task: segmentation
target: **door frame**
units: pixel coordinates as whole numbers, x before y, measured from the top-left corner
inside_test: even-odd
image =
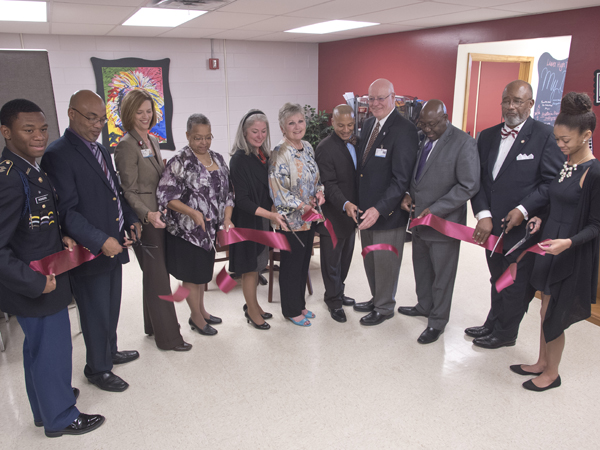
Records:
[[[484,62],[517,62],[520,64],[519,69],[519,74],[518,79],[531,83],[533,74],[534,57],[502,55],[487,54],[473,53],[469,53],[467,61],[467,71],[464,103],[462,127],[462,131],[466,131],[467,123],[470,88],[471,76],[471,69],[473,61]]]

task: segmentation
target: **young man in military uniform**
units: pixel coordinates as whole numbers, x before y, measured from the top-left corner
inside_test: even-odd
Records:
[[[36,427],[44,426],[47,437],[57,437],[66,434],[83,434],[98,428],[104,421],[104,416],[81,414],[75,405],[79,390],[71,387],[72,361],[72,347],[69,316],[67,308],[72,298],[68,273],[43,275],[30,269],[29,263],[61,251],[66,247],[72,249],[75,242],[67,236],[62,237],[58,223],[55,192],[47,177],[35,160],[43,155],[48,139],[48,126],[42,110],[33,102],[18,98],[5,104],[0,111],[0,131],[6,142],[0,162],[0,309],[15,315],[25,335],[23,351],[26,388]]]

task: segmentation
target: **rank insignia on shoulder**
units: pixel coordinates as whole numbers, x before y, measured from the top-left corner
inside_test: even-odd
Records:
[[[0,162],[0,173],[6,173],[6,175],[8,175],[13,165],[13,162],[10,160],[4,160]]]

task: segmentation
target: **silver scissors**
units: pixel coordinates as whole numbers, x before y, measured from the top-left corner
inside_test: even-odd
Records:
[[[507,252],[505,256],[507,256],[516,250],[530,238],[531,232],[530,224],[527,224],[525,237],[524,237],[520,240]]]
[[[282,215],[283,218],[287,227],[295,237],[302,246],[303,247],[305,247],[304,243],[301,240],[292,229],[292,228],[288,220],[286,215]]]

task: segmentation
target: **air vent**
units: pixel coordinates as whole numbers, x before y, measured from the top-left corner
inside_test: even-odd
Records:
[[[161,8],[178,9],[213,11],[218,9],[228,4],[235,2],[237,0],[150,0],[146,6],[149,7]]]

